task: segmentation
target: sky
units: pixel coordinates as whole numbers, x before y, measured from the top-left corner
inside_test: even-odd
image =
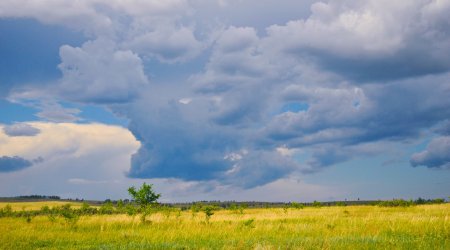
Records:
[[[47,0],[0,1],[0,197],[37,194],[100,200],[129,198],[126,188],[152,182],[163,202],[211,200],[261,201],[325,201],[329,200],[447,198],[450,192],[450,0],[331,0],[327,1],[259,0],[89,0],[69,1]]]

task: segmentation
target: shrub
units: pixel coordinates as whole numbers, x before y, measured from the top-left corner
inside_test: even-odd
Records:
[[[214,214],[214,210],[217,210],[217,207],[213,206],[204,206],[202,210],[205,214],[205,219],[207,223],[209,223],[210,217]]]
[[[102,214],[113,214],[114,212],[114,208],[111,202],[112,201],[108,201],[102,205],[99,210],[99,213]]]
[[[190,208],[192,215],[193,219],[197,213],[202,209],[202,205],[199,203],[194,203]]]
[[[318,207],[318,208],[322,207],[322,203],[317,201],[314,201],[312,204],[313,207]]]
[[[337,206],[346,206],[346,203],[342,201],[339,201],[334,204]]]
[[[393,199],[395,200],[387,201],[382,201],[377,205],[384,207],[408,207],[414,205],[414,202],[412,200],[408,201],[401,199]]]
[[[303,209],[304,207],[304,205],[300,203],[294,202],[292,202],[291,205],[292,208],[299,209]]]

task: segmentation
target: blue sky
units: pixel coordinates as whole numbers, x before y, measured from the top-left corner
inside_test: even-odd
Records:
[[[419,1],[333,0],[321,2],[317,1],[196,0],[144,1],[88,0],[58,3],[44,0],[37,3],[18,1],[0,3],[0,196],[42,194],[92,199],[127,198],[127,187],[145,182],[153,182],[165,201],[220,200],[310,201],[315,200],[418,198],[448,197],[450,188],[450,21],[450,1],[434,0]]]

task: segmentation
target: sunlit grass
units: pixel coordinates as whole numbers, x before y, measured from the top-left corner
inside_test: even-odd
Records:
[[[47,206],[51,207],[60,206],[66,204],[70,204],[72,208],[77,208],[81,207],[82,203],[78,202],[73,202],[53,201],[44,201],[40,202],[9,202],[11,203],[4,202],[0,202],[0,208],[2,208],[6,206],[7,205],[11,206],[12,209],[16,211],[27,210],[38,210],[42,208],[43,206]]]
[[[0,218],[0,249],[29,249],[44,248],[57,249],[64,248],[87,249],[146,249],[151,248],[162,249],[203,249],[279,249],[363,249],[450,249],[450,204],[389,208],[374,206],[359,206],[292,209],[273,208],[263,209],[245,209],[244,214],[226,210],[216,211],[207,224],[204,213],[200,212],[193,215],[190,211],[166,213],[160,212],[150,215],[145,223],[141,223],[138,216],[133,217],[126,215],[105,215],[81,216],[79,221],[74,225],[67,224],[61,217],[52,222],[45,216],[38,216],[28,222],[23,218]],[[45,204],[41,203],[29,204],[30,210]],[[7,204],[3,203],[0,208]]]

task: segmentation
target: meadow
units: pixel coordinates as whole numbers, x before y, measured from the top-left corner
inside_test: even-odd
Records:
[[[242,211],[225,209],[216,210],[207,222],[205,213],[199,211],[174,209],[155,212],[148,215],[145,222],[141,221],[138,214],[133,215],[121,214],[106,214],[82,215],[72,222],[60,216],[54,217],[38,215],[31,218],[7,216],[0,218],[0,249],[186,249],[450,249],[450,203],[443,204],[421,205],[404,207],[354,206],[311,207],[297,208],[248,208]],[[45,206],[62,206],[62,202],[31,202],[26,204],[10,203],[10,208],[23,210],[39,208]],[[6,207],[8,203],[0,203],[0,208]]]

